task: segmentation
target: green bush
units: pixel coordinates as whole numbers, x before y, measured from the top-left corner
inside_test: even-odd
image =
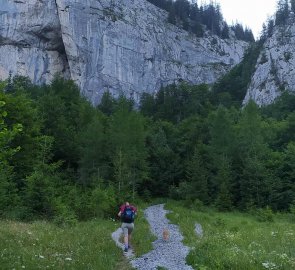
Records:
[[[259,209],[255,211],[255,215],[256,219],[260,222],[273,222],[274,220],[274,214],[271,208],[267,206],[267,207],[263,209]]]
[[[112,216],[114,215],[114,211],[117,210],[117,203],[115,193],[113,187],[109,187],[104,189],[100,188],[97,188],[92,191],[91,196],[91,207],[93,211],[95,217],[103,217]]]
[[[62,202],[61,198],[59,198],[55,200],[54,213],[54,217],[53,222],[57,225],[63,227],[69,226],[73,226],[77,224],[77,219],[76,215],[72,209],[63,202]]]
[[[290,207],[290,218],[291,222],[294,222],[295,224],[295,204],[292,204]]]

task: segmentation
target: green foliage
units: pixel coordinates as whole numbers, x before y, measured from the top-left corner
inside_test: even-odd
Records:
[[[258,42],[250,46],[244,55],[242,62],[234,67],[231,71],[217,81],[213,86],[213,91],[214,95],[213,102],[217,104],[221,104],[227,107],[234,105],[240,107],[244,98],[253,73],[254,72],[256,63],[262,47],[262,43]]]
[[[101,189],[103,188],[98,188],[94,189],[91,193],[91,202],[92,208],[94,211],[94,216],[99,217],[103,217],[112,216],[117,205],[117,200],[115,192],[113,188],[109,187],[110,188]]]
[[[109,220],[98,219],[91,221],[78,223],[74,226],[57,226],[54,224],[42,221],[27,223],[23,223],[8,221],[0,221],[0,249],[3,255],[0,261],[0,269],[46,269],[46,268],[59,270],[70,269],[89,269],[112,270],[122,269],[123,270],[131,270],[132,267],[124,257],[121,250],[116,246],[114,241],[109,236],[119,227],[119,223]],[[145,239],[146,243],[150,245],[148,238],[149,232],[147,227],[137,236]]]
[[[168,196],[169,192],[169,188],[178,184],[179,175],[180,175],[182,168],[179,155],[175,152],[175,141],[174,143],[176,129],[170,122],[157,122],[151,126],[150,131],[147,138],[148,154],[148,160],[150,168],[150,177],[145,184],[147,188],[151,191],[153,195],[160,196]]]
[[[207,85],[202,85],[190,86],[186,83],[182,83],[178,85],[173,84],[159,90],[155,97],[148,94],[144,94],[141,98],[141,112],[146,116],[152,117],[156,120],[164,120],[169,121],[175,123],[179,123],[183,120],[193,115],[198,114],[203,116],[207,114],[210,107],[210,93]]]
[[[35,87],[26,78],[16,78],[7,85],[2,83],[0,95],[1,104],[0,111],[0,174],[1,216],[6,216],[32,219],[40,217],[53,220],[61,226],[70,225],[78,220],[86,220],[97,217],[108,217],[115,214],[117,205],[126,199],[134,201],[139,196],[149,201],[156,196],[177,198],[184,201],[188,207],[205,209],[205,205],[214,205],[218,210],[225,211],[238,208],[243,210],[270,207],[275,211],[288,210],[295,198],[294,175],[294,147],[294,97],[285,93],[273,106],[261,109],[251,102],[240,111],[232,106],[236,104],[231,95],[222,90],[216,97],[224,99],[217,101],[207,85],[191,86],[185,83],[171,85],[161,89],[155,96],[147,94],[142,96],[139,110],[135,110],[133,101],[123,97],[116,99],[109,93],[105,93],[101,104],[96,108],[80,96],[78,89],[73,82],[56,78],[50,85]],[[257,54],[259,45],[251,49]],[[255,58],[248,57],[248,65]],[[225,107],[218,104],[226,101]]]
[[[147,156],[147,152],[145,146],[146,131],[145,126],[145,119],[138,113],[134,111],[130,111],[130,107],[126,100],[121,99],[116,111],[112,116],[110,123],[110,133],[109,135],[111,139],[111,159],[114,169],[115,182],[117,183],[117,190],[119,194],[132,194],[133,198],[139,185],[147,178],[147,166],[146,162]]]
[[[273,212],[270,207],[267,207],[263,209],[258,209],[256,210],[254,216],[255,214],[256,219],[260,222],[273,222],[274,220],[274,216]]]
[[[208,192],[208,182],[209,174],[203,161],[200,151],[196,148],[194,154],[192,158],[189,162],[187,168],[187,178],[189,182],[185,182],[180,184],[179,189],[180,195],[179,197],[193,200],[195,199],[199,200],[204,203],[208,204],[210,200]]]
[[[295,222],[295,204],[293,203],[290,207],[290,219],[294,224]]]
[[[73,210],[67,205],[64,203],[62,198],[56,198],[54,201],[53,206],[54,204],[53,208],[54,214],[53,223],[61,227],[68,227],[73,226],[77,224],[77,217]]]
[[[6,120],[7,115],[6,108],[6,102],[2,100],[4,96],[0,91],[0,217],[9,215],[19,203],[19,197],[17,193],[17,189],[15,184],[13,181],[13,167],[9,164],[12,158],[20,149],[20,147],[12,147],[11,142],[14,138],[22,129],[22,124],[14,124],[11,128],[7,127]]]
[[[85,129],[81,131],[79,137],[78,144],[80,149],[79,154],[80,157],[79,162],[79,170],[80,172],[79,183],[85,186],[95,186],[103,179],[108,179],[110,176],[109,169],[110,171],[110,156],[109,158],[110,147],[107,138],[107,118],[100,113],[93,112],[93,118],[85,128]]]
[[[215,269],[250,270],[265,269],[264,265],[273,265],[279,269],[292,269],[294,265],[294,255],[293,250],[295,238],[295,225],[287,221],[287,214],[283,214],[279,216],[273,215],[274,222],[259,222],[254,218],[248,214],[235,212],[227,213],[214,212],[211,208],[206,211],[200,211],[183,207],[178,202],[170,201],[167,205],[168,210],[173,210],[168,216],[172,223],[178,224],[184,236],[184,243],[192,249],[187,257],[187,263],[195,269]],[[204,231],[203,237],[198,237],[195,232],[195,223],[200,223]]]
[[[38,105],[42,114],[44,124],[43,132],[47,135],[55,138],[53,146],[54,160],[64,160],[66,165],[76,167],[79,160],[79,147],[77,147],[79,138],[79,134],[90,121],[93,110],[88,102],[80,97],[79,89],[77,87],[72,81],[66,81],[57,77],[49,87],[45,88],[44,94],[38,99]]]

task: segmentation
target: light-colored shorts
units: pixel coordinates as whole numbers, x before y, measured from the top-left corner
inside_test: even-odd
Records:
[[[134,228],[134,223],[122,223],[121,227],[123,232],[124,236],[128,236],[128,234],[131,234]]]

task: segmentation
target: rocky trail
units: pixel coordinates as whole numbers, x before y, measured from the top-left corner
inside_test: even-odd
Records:
[[[134,258],[132,250],[125,253],[126,257],[130,259],[132,265],[135,269],[144,270],[157,270],[159,266],[169,270],[192,270],[193,268],[186,264],[186,257],[189,252],[189,248],[182,243],[183,237],[178,226],[170,223],[166,216],[169,211],[164,209],[164,204],[158,204],[160,205],[149,206],[144,212],[146,218],[150,226],[151,232],[158,238],[153,243],[153,250],[146,254],[145,254],[138,258]],[[120,234],[121,236],[121,227],[112,234],[112,237],[119,248],[124,248],[123,244],[119,242]],[[168,228],[169,234],[169,240],[163,240],[163,230]]]

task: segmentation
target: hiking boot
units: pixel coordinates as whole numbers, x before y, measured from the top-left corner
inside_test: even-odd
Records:
[[[124,252],[128,252],[128,248],[125,247],[124,250]]]

